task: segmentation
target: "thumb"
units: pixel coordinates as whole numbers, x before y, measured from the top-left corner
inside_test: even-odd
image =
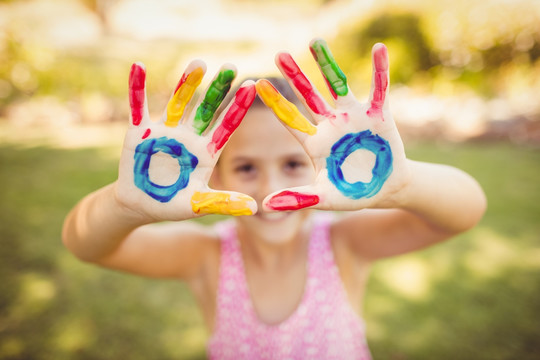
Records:
[[[247,215],[254,215],[257,211],[257,205],[255,200],[249,196],[238,192],[218,191],[210,189],[206,189],[209,191],[200,192],[198,191],[193,194],[191,198],[191,203],[192,209],[195,214],[217,214],[238,216]]]
[[[278,211],[297,210],[314,206],[320,203],[321,200],[317,190],[314,185],[309,185],[305,186],[297,187],[282,190],[268,195],[263,201],[263,208],[267,211]]]

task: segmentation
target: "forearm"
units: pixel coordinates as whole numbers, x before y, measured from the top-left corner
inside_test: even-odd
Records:
[[[130,233],[139,226],[149,223],[152,220],[122,206],[116,199],[114,191],[114,184],[111,184],[91,194],[82,199],[65,218],[62,234],[62,240],[66,247],[79,258],[86,261],[97,261],[115,250]]]
[[[480,221],[486,209],[486,201],[485,194],[476,180],[466,173],[456,168],[444,165],[419,162],[408,160],[411,171],[410,181],[399,194],[397,198],[398,207],[412,212],[420,217],[436,230],[450,234],[456,234],[470,229]]]

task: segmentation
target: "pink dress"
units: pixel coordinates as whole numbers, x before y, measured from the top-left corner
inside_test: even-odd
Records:
[[[308,278],[301,303],[290,317],[277,325],[268,325],[259,320],[253,307],[247,285],[241,253],[234,222],[225,222],[217,225],[222,241],[215,331],[208,344],[208,354],[211,359],[303,359],[371,359],[365,336],[365,325],[350,305],[335,262],[330,242],[329,231],[331,218],[324,213],[315,215],[314,225],[309,244],[308,267]]]

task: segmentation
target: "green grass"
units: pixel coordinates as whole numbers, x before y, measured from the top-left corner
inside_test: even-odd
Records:
[[[204,346],[207,335],[195,303],[184,284],[172,281],[157,281],[109,271],[81,263],[64,249],[60,240],[61,224],[69,209],[84,195],[114,180],[117,166],[117,148],[101,147],[69,150],[46,146],[29,146],[0,145],[0,341],[0,359],[142,359],[205,358]],[[479,180],[488,195],[489,208],[485,217],[477,228],[452,240],[421,252],[383,261],[376,265],[368,289],[365,306],[369,342],[375,359],[536,359],[540,354],[540,328],[537,321],[540,316],[540,195],[538,184],[540,177],[540,151],[503,144],[426,144],[411,144],[408,149],[409,156],[414,159],[452,164],[469,172]]]
[[[436,146],[432,144],[418,144],[409,148],[409,156],[414,159],[445,163],[457,166],[472,174],[482,185],[488,197],[488,209],[484,218],[476,228],[450,241],[420,252],[381,262],[374,269],[368,292],[366,307],[368,327],[374,327],[369,340],[377,359],[537,359],[540,355],[538,318],[540,314],[540,187],[540,151],[531,149],[520,148],[507,144],[448,144]]]

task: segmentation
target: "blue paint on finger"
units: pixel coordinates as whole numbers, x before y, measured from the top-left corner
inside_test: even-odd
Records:
[[[328,176],[330,180],[343,195],[353,199],[368,198],[372,197],[378,193],[392,172],[393,168],[392,164],[393,160],[391,149],[389,143],[378,135],[373,135],[369,129],[358,133],[350,133],[344,136],[340,139],[332,146],[330,155],[327,158],[327,164]],[[375,164],[372,170],[372,177],[371,181],[367,183],[360,181],[352,183],[346,181],[341,168],[347,157],[355,151],[360,149],[364,149],[374,153],[376,157]]]
[[[137,187],[156,200],[163,203],[168,202],[181,190],[188,185],[190,176],[198,163],[197,157],[188,151],[184,145],[176,140],[165,137],[155,138],[145,140],[136,147],[134,157],[134,182]],[[161,152],[169,155],[177,160],[180,167],[180,172],[177,181],[170,185],[165,186],[157,184],[151,181],[149,177],[149,168],[152,155]]]

